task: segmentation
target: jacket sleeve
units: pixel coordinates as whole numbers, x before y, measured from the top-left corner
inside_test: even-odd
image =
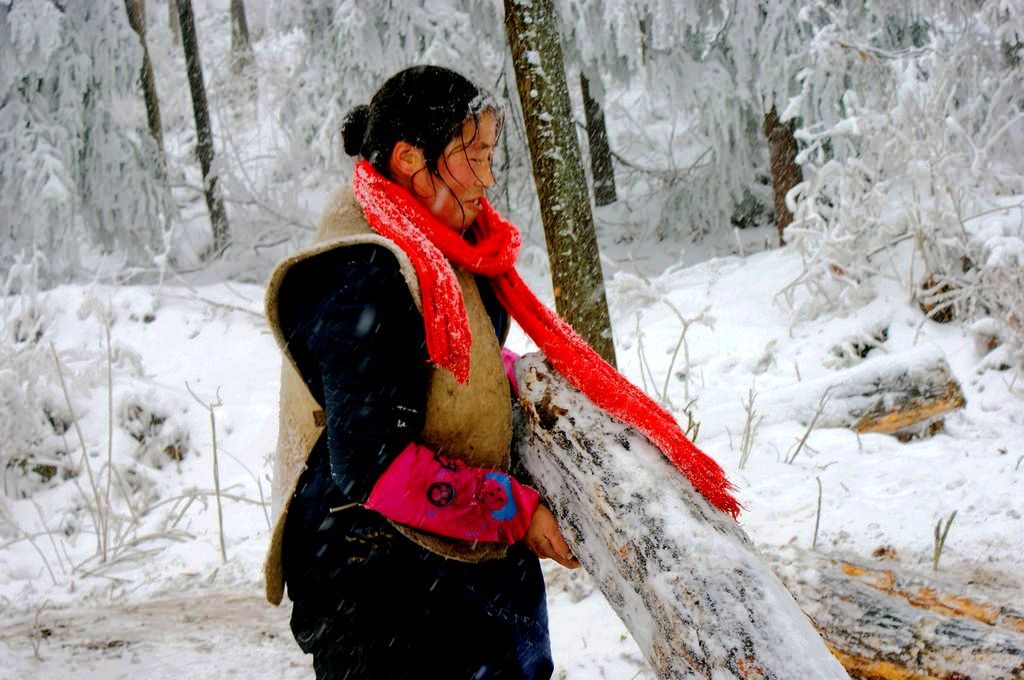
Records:
[[[471,541],[496,541],[511,544],[521,540],[526,534],[539,501],[538,493],[501,471],[469,466],[436,453],[421,445],[413,443],[407,446],[378,480],[365,506],[397,522],[447,537]]]
[[[376,481],[398,453],[423,429],[428,377],[423,322],[394,257],[382,249],[346,248],[344,260],[334,259],[329,269],[307,276],[311,300],[296,329],[304,345],[306,361],[312,369],[314,388],[322,388],[330,475],[345,502],[364,502]]]

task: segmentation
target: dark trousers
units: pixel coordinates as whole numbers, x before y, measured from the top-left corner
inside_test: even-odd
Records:
[[[302,588],[304,596],[294,601],[291,627],[301,648],[312,655],[318,680],[393,680],[418,678],[547,680],[553,672],[543,578],[537,558],[521,545],[511,547],[507,558],[476,564],[447,560],[412,543],[365,513],[362,518],[376,525],[368,534],[374,546],[367,550],[365,543],[359,560],[350,560],[328,571],[331,582],[318,589]]]

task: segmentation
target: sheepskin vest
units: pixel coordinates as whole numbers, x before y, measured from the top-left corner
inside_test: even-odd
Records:
[[[372,231],[350,189],[344,189],[331,197],[312,244],[279,263],[271,274],[266,296],[266,314],[270,327],[285,357],[282,363],[278,445],[274,462],[272,489],[273,530],[264,569],[267,600],[276,605],[282,601],[284,586],[281,554],[287,509],[312,450],[324,428],[324,410],[308,389],[287,346],[280,323],[278,293],[288,271],[298,262],[333,249],[355,244],[376,244],[389,250],[397,260],[417,307],[422,306],[416,273],[407,255],[393,242]],[[455,267],[470,325],[472,339],[469,382],[459,385],[448,370],[431,369],[428,385],[425,424],[417,441],[469,465],[508,470],[511,438],[511,407],[508,383],[500,356],[500,347],[471,272]],[[473,563],[503,557],[508,547],[498,543],[474,543],[442,537],[395,524],[400,532],[424,548],[449,558]]]

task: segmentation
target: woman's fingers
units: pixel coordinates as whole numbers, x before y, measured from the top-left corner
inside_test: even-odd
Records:
[[[550,533],[547,538],[549,543],[552,559],[569,568],[574,568],[579,565],[567,543],[556,527],[554,532]]]
[[[575,559],[558,526],[557,521],[551,512],[544,505],[539,505],[536,510],[527,533],[526,540],[527,545],[538,557],[552,559],[569,569],[580,567],[580,563]]]
[[[549,551],[547,556],[566,568],[573,569],[577,568],[581,565],[572,554],[566,543],[560,533],[556,535],[550,536],[548,540]]]

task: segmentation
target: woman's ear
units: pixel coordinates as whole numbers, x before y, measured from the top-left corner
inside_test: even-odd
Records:
[[[398,141],[393,148],[389,162],[389,167],[392,175],[400,185],[411,183],[411,178],[425,167],[425,162],[422,150],[404,141]]]

